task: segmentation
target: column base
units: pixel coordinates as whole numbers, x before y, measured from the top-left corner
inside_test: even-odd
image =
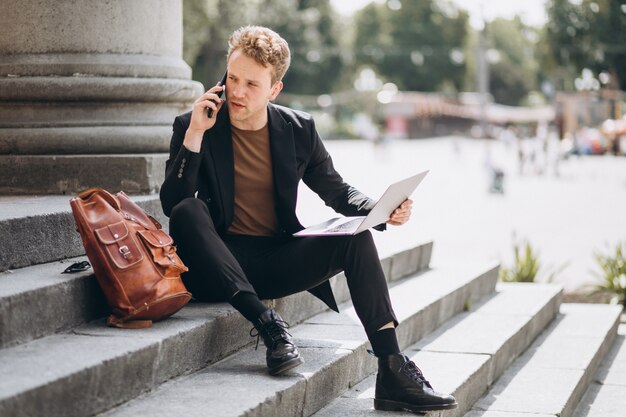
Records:
[[[100,187],[114,193],[122,190],[129,194],[146,194],[158,192],[164,179],[165,165],[168,155],[164,153],[150,154],[75,155],[0,155],[0,195],[31,195],[60,194],[73,195],[93,187]]]

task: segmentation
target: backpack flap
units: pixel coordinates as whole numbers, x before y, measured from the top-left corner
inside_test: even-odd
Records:
[[[135,240],[130,233],[125,221],[122,221],[117,223],[109,225],[99,229],[93,230],[99,242],[105,247],[108,258],[118,269],[126,269],[140,262],[143,258],[143,254]]]

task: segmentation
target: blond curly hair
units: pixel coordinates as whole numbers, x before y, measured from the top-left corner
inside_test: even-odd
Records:
[[[233,32],[228,41],[229,47],[227,60],[235,50],[241,50],[243,54],[255,60],[265,67],[271,64],[272,74],[272,85],[283,78],[290,64],[290,51],[287,42],[276,32],[268,28],[260,26],[246,26],[240,28]]]

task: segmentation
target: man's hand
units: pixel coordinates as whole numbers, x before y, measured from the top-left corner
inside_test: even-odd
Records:
[[[226,88],[218,83],[197,99],[194,103],[190,124],[185,135],[183,144],[188,149],[194,152],[200,152],[201,145],[203,136],[205,131],[213,127],[216,121],[217,114],[224,102],[218,97],[216,93]],[[209,108],[213,109],[213,116],[210,118],[207,117],[207,112]]]
[[[392,213],[387,223],[398,226],[404,224],[410,219],[413,201],[411,199],[407,199],[396,209]]]

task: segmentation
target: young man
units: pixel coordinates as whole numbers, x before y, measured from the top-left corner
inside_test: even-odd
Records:
[[[290,52],[286,41],[268,28],[247,26],[239,29],[230,36],[227,60],[228,77],[225,84],[212,87],[196,101],[192,112],[176,117],[165,178],[160,195],[165,214],[170,217],[170,231],[189,270],[182,278],[197,299],[209,301],[227,301],[252,323],[267,347],[266,359],[270,374],[276,375],[300,365],[303,361],[280,314],[262,304],[261,299],[273,299],[308,290],[333,309],[337,307],[328,279],[344,270],[355,309],[363,325],[379,363],[375,403],[377,409],[393,410],[408,409],[418,411],[455,408],[455,398],[435,392],[414,363],[400,353],[395,332],[397,321],[390,302],[387,286],[370,231],[351,236],[294,238],[292,234],[303,229],[295,214],[298,184],[301,179],[334,210],[346,216],[366,215],[374,205],[373,201],[343,181],[317,133],[310,115],[270,103],[283,88],[282,79],[290,64]],[[408,200],[396,209],[387,224],[403,225],[410,217],[412,201]],[[226,101],[218,97],[218,92],[226,92]]]

